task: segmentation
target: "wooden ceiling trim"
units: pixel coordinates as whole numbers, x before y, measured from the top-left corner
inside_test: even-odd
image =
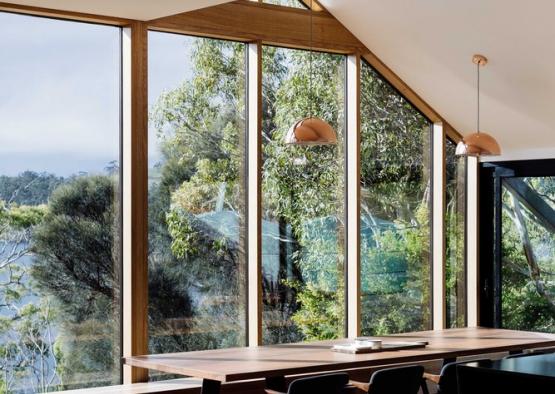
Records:
[[[325,11],[314,13],[312,17],[313,24],[312,33],[310,24],[311,12],[306,10],[259,3],[245,0],[240,0],[176,15],[153,20],[149,22],[150,28],[154,30],[205,36],[248,42],[261,41],[265,44],[306,49],[312,48],[316,50],[347,54],[363,51],[364,47],[357,39],[330,14]]]
[[[119,26],[127,26],[132,24],[133,20],[108,16],[104,16],[92,14],[76,12],[61,10],[57,10],[39,7],[0,2],[0,11],[23,14],[34,16],[50,17],[51,18],[85,22]]]

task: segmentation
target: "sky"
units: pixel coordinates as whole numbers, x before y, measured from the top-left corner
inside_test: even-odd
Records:
[[[156,104],[158,97],[163,93],[171,90],[177,87],[185,80],[191,78],[192,74],[191,53],[191,49],[195,38],[188,36],[158,32],[149,32],[148,41],[148,90],[149,108]],[[159,161],[159,153],[155,130],[149,126],[149,165],[152,166]]]
[[[100,173],[111,161],[119,159],[120,123],[120,29],[115,27],[40,18],[0,12],[0,114],[0,174],[13,176],[26,170],[49,172],[64,176],[83,172]],[[161,92],[175,87],[187,76],[190,38],[166,33],[149,33],[149,104],[154,103]],[[155,143],[151,144],[151,157],[154,162],[158,154]]]

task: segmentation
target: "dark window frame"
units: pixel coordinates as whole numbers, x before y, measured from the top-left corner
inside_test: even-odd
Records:
[[[478,219],[479,233],[478,237],[479,243],[479,266],[478,270],[479,276],[478,282],[479,290],[479,325],[486,327],[502,328],[502,262],[501,245],[502,183],[504,178],[525,177],[542,177],[555,176],[555,159],[537,159],[531,160],[489,162],[481,163],[479,169],[479,196]]]

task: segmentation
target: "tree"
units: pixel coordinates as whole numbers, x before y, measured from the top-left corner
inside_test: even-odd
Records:
[[[81,386],[100,383],[94,380],[82,382],[80,377],[82,373],[98,374],[110,380],[103,383],[118,382],[119,349],[120,289],[119,217],[116,200],[118,192],[116,178],[108,176],[85,176],[75,178],[55,190],[51,195],[47,213],[34,231],[32,239],[32,250],[35,256],[32,268],[32,276],[41,294],[51,300],[57,312],[56,322],[59,332],[56,341],[56,359],[59,363],[57,369],[65,388],[77,383]]]
[[[34,230],[43,220],[46,210],[45,205],[31,206],[19,206],[14,203],[7,205],[0,200],[0,275],[2,279],[0,297],[0,342],[3,346],[0,350],[0,369],[2,376],[3,391],[8,392],[21,387],[20,381],[27,382],[22,386],[29,386],[36,392],[45,392],[57,384],[57,377],[53,360],[53,352],[54,338],[52,332],[53,312],[48,301],[35,302],[31,301],[38,296],[30,279],[29,269],[30,265],[28,261],[31,254],[29,244]]]
[[[266,325],[264,338],[270,342],[337,337],[342,335],[344,316],[343,245],[344,241],[343,204],[344,171],[343,120],[345,106],[343,87],[343,57],[332,55],[265,47],[263,53],[263,152],[262,187],[265,225],[279,228],[279,239],[289,239],[287,248],[280,246],[280,265],[277,282],[264,281],[265,321]],[[152,113],[163,155],[159,169],[162,179],[151,187],[152,205],[151,270],[162,273],[173,283],[180,283],[188,291],[179,295],[190,307],[186,312],[189,330],[204,320],[228,315],[215,305],[204,310],[203,302],[214,298],[220,288],[244,289],[244,257],[242,250],[244,145],[244,50],[243,45],[221,41],[197,39],[193,52],[193,76],[160,98]],[[384,283],[377,297],[367,300],[367,309],[377,311],[367,318],[369,329],[384,332],[426,327],[428,314],[429,236],[429,190],[428,152],[429,122],[368,66],[363,76],[364,91],[362,156],[362,179],[364,194],[364,217],[390,221],[389,229],[375,225],[362,253],[368,267],[380,266],[383,255],[402,256],[403,277],[395,283]],[[338,130],[340,142],[337,146],[309,147],[286,146],[282,141],[291,123],[310,112],[327,120]],[[206,218],[224,213],[234,219],[228,223],[234,235],[206,228]],[[220,323],[240,333],[241,320],[220,318]],[[240,304],[227,304],[227,311],[242,311]],[[388,318],[392,306],[399,310],[398,317]],[[151,316],[163,322],[163,317],[151,309]],[[163,253],[164,245],[171,248],[172,254]],[[171,316],[183,317],[183,313],[173,311]]]
[[[31,171],[25,171],[17,176],[12,177],[4,175],[0,176],[0,200],[4,200],[7,205],[14,204],[32,206],[37,205],[46,204],[52,191],[64,181],[62,177],[58,177],[52,174],[44,173],[39,173]]]
[[[552,228],[528,202],[526,198],[539,200],[545,204],[545,208],[553,214],[553,208],[555,201],[555,183],[551,177],[539,177],[535,178],[514,178],[504,184],[502,218],[502,301],[503,327],[514,329],[554,332],[555,322],[555,287],[553,279],[555,270],[553,259],[555,252],[555,241]],[[521,186],[527,190],[528,195],[520,195],[515,186]]]
[[[242,178],[244,139],[244,98],[245,80],[244,67],[245,49],[243,44],[196,38],[193,49],[193,75],[177,88],[162,95],[152,110],[151,119],[156,130],[163,157],[159,167],[160,179],[151,185],[149,193],[150,204],[149,265],[151,298],[149,313],[151,332],[150,346],[153,351],[191,350],[244,344],[245,290],[243,286],[245,275],[244,252],[244,187]],[[171,285],[162,286],[159,278],[165,278],[164,282]],[[185,308],[175,308],[176,302]],[[168,303],[164,297],[171,295]]]
[[[270,310],[280,311],[282,315],[272,316],[278,323],[266,328],[270,343],[310,339],[334,338],[343,335],[344,319],[344,246],[344,136],[343,119],[345,107],[343,71],[345,59],[341,56],[321,53],[265,48],[263,60],[264,68],[264,89],[267,108],[263,134],[262,196],[264,213],[263,218],[271,223],[277,223],[280,229],[280,240],[288,233],[289,242],[280,241],[280,249],[287,249],[287,243],[291,244],[290,251],[284,250],[280,254],[277,288],[273,292],[266,290],[267,294],[277,293],[280,297]],[[285,136],[292,123],[308,115],[314,115],[326,120],[337,130],[339,143],[334,146],[291,146],[284,144]],[[323,301],[326,306],[317,304],[316,300]],[[289,321],[295,323],[295,327],[290,327]]]
[[[430,122],[420,113],[369,65],[363,64],[361,86],[361,115],[362,123],[360,152],[361,160],[361,244],[363,332],[369,335],[385,334],[429,328],[430,248],[429,210],[431,197],[429,164],[430,138]]]

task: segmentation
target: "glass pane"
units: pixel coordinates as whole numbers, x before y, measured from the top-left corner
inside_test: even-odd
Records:
[[[20,393],[43,392],[120,383],[120,208],[119,145],[120,135],[120,28],[0,13],[0,130],[0,317],[0,392]]]
[[[288,7],[306,9],[308,8],[306,4],[303,1],[299,0],[263,0],[263,3],[270,4],[278,5]],[[310,0],[307,0],[309,5],[310,5]]]
[[[446,247],[446,300],[447,318],[446,324],[448,328],[462,327],[466,326],[466,268],[465,245],[466,189],[466,159],[455,155],[456,144],[447,138],[446,143],[446,211],[445,215]]]
[[[555,177],[535,177],[531,178],[504,178],[502,190],[502,322],[503,328],[534,331],[555,332]]]
[[[344,335],[344,184],[344,160],[345,56],[314,52],[312,68],[310,65],[310,52],[266,46],[263,50],[263,103],[262,226],[262,256],[264,312],[263,317],[263,340],[268,344],[340,337]],[[295,122],[311,113],[312,108],[312,114],[328,121],[337,132],[339,144],[323,146],[302,146],[286,145],[283,141],[288,130]],[[314,97],[310,100],[311,90]]]
[[[361,251],[362,331],[364,335],[385,334],[429,329],[431,322],[430,299],[430,211],[431,197],[430,172],[430,151],[431,123],[422,115],[378,74],[367,64],[363,62],[361,88],[361,204],[360,221]]]
[[[153,32],[149,36],[149,303],[149,345],[151,353],[174,352],[246,345],[245,166],[245,45],[233,42]]]

